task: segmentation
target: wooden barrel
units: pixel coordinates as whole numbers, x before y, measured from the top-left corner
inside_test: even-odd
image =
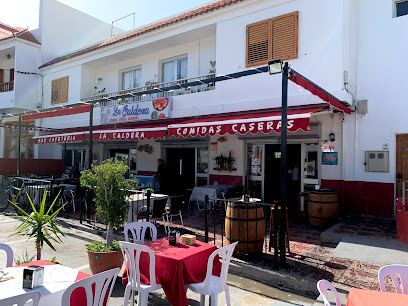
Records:
[[[225,231],[227,240],[229,244],[233,243],[237,241],[239,242],[235,250],[235,251],[247,254],[252,254],[262,252],[265,233],[265,221],[264,212],[262,206],[253,204],[234,203],[228,202],[225,220]]]
[[[322,228],[328,226],[332,224],[337,220],[339,212],[339,205],[336,190],[334,189],[322,189],[320,190],[314,190],[309,193],[308,206],[308,211],[310,224],[314,226]]]

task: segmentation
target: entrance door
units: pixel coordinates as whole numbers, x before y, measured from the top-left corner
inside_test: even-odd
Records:
[[[280,144],[265,144],[265,168],[264,191],[264,201],[268,203],[272,203],[275,201],[279,201],[280,195],[280,165],[281,159]],[[289,213],[293,214],[297,212],[298,194],[300,190],[300,174],[301,144],[289,144],[287,147],[287,173],[286,177],[287,195],[287,206],[289,210]]]
[[[396,166],[396,171],[397,175],[396,180],[396,193],[397,197],[401,197],[402,195],[402,181],[407,180],[408,180],[408,135],[404,134],[406,135],[397,135],[396,138],[396,159],[397,157]]]
[[[195,187],[195,148],[168,148],[166,152],[166,162],[168,167],[170,180],[170,186],[170,190],[175,193],[184,193],[187,189]]]

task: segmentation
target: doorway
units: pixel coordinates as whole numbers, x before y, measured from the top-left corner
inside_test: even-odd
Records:
[[[169,181],[169,190],[176,194],[184,194],[187,189],[192,189],[195,185],[195,148],[166,148],[166,161],[169,173],[170,180]]]
[[[408,180],[408,134],[402,135],[396,135],[396,173],[397,173],[396,180],[396,196],[401,198],[402,194],[402,183],[404,180]]]
[[[274,203],[275,201],[279,201],[280,195],[280,167],[281,157],[280,144],[265,144],[265,166],[264,189],[264,201],[267,203]],[[291,215],[297,213],[298,199],[298,195],[300,191],[300,187],[301,181],[300,177],[301,173],[300,165],[301,157],[301,144],[287,144],[287,167],[286,184],[287,204],[288,210]]]

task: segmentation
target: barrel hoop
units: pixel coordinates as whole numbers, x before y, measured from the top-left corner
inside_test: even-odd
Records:
[[[244,206],[243,204],[238,205],[236,204],[231,204],[229,203],[228,202],[227,207],[232,208],[237,208],[241,210],[252,209],[258,209],[263,207],[260,205],[252,204],[248,204],[248,206]]]
[[[246,219],[234,218],[227,216],[226,215],[225,219],[235,221],[240,221],[245,222],[250,221],[254,222],[252,221],[260,221],[265,220],[265,217],[259,217],[256,219]]]
[[[252,240],[251,241],[241,240],[233,239],[226,237],[226,239],[230,242],[237,242],[245,244],[248,243],[248,244],[252,243],[250,244],[257,243],[263,243],[264,241],[264,239]]]
[[[321,217],[309,215],[309,218],[319,219],[330,220],[335,220],[339,217]]]
[[[320,201],[310,200],[309,198],[308,202],[311,203],[309,202],[315,203],[330,204],[338,203],[338,200],[334,201],[329,201],[331,202],[325,201]]]

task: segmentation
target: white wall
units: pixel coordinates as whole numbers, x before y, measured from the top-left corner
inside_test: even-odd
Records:
[[[395,182],[395,169],[396,165],[395,152],[395,135],[401,133],[408,133],[406,114],[408,113],[408,103],[406,91],[406,81],[402,73],[408,69],[408,63],[405,59],[408,49],[408,41],[404,39],[408,25],[408,16],[392,18],[393,1],[379,1],[359,0],[357,7],[359,17],[356,31],[358,35],[357,56],[358,60],[357,69],[357,78],[358,82],[356,100],[368,100],[368,115],[356,114],[346,120],[347,125],[356,126],[356,140],[352,137],[348,138],[347,148],[355,147],[355,160],[349,162],[346,167],[347,177],[358,181]],[[390,158],[390,171],[385,173],[375,172],[365,172],[364,159],[364,151],[371,150],[382,150],[382,144],[389,144]],[[379,69],[379,64],[383,60],[385,69]]]
[[[163,158],[162,154],[161,153],[161,145],[160,143],[153,140],[140,140],[135,147],[135,148],[140,145],[144,145],[147,144],[153,147],[153,153],[151,154],[147,154],[149,153],[143,151],[141,152],[137,152],[137,170],[140,171],[151,171],[156,172],[157,170],[157,159],[162,158]]]
[[[244,142],[243,140],[239,140],[237,135],[232,135],[227,134],[223,136],[228,140],[225,142],[218,142],[217,141],[221,136],[217,135],[210,138],[210,143],[215,142],[217,142],[217,146],[217,151],[209,151],[209,174],[222,175],[244,176],[245,174],[244,165],[245,167],[245,153]],[[228,171],[222,171],[220,172],[214,169],[216,166],[215,157],[222,154],[224,157],[228,157],[231,150],[231,157],[235,158],[235,162],[232,167],[237,169],[237,171],[230,172]]]
[[[41,91],[41,76],[32,74],[22,74],[17,72],[14,74],[15,80],[15,91],[16,107],[18,108],[32,110],[40,103],[41,96],[39,94]],[[40,61],[40,46],[35,46],[17,41],[15,49],[15,70],[17,71],[37,73]]]
[[[39,27],[41,31],[40,37],[42,45],[41,64],[47,62],[57,57],[72,51],[103,40],[110,37],[111,33],[111,25],[61,3],[55,0],[40,0],[40,16]]]

